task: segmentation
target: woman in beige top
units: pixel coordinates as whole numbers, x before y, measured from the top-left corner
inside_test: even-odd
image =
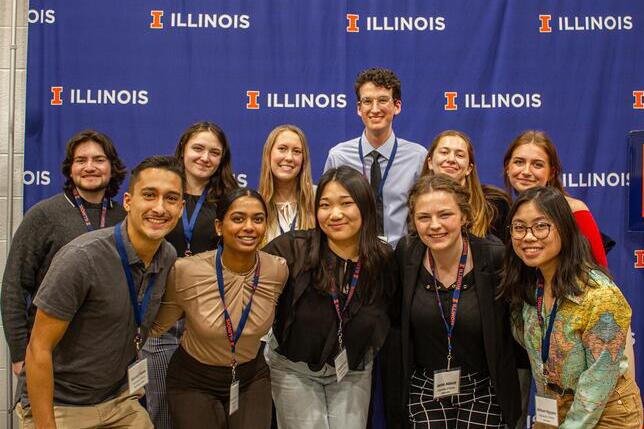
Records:
[[[265,235],[267,214],[266,205],[258,193],[250,189],[240,188],[225,194],[219,202],[215,224],[216,231],[222,242],[217,250],[179,259],[169,274],[165,296],[150,334],[159,336],[179,319],[185,317],[186,330],[179,348],[170,361],[166,380],[167,394],[173,426],[177,429],[198,427],[227,428],[269,427],[271,419],[271,388],[268,368],[263,357],[260,340],[269,330],[273,322],[276,303],[288,276],[288,269],[284,259],[257,250]]]

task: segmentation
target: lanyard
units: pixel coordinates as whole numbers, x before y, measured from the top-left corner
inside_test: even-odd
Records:
[[[340,304],[338,291],[335,283],[335,279],[333,275],[331,277],[331,294],[338,321],[338,341],[340,350],[344,349],[343,345],[342,324],[343,317],[342,316],[347,309],[353,297],[358,281],[361,268],[361,263],[359,260],[355,266],[353,274],[350,283],[350,285],[346,301],[342,309],[340,309]]]
[[[224,310],[224,318],[226,331],[230,346],[232,357],[231,361],[232,375],[232,381],[236,381],[236,345],[242,334],[244,328],[249,316],[254,296],[259,284],[260,270],[260,260],[258,256],[253,280],[252,289],[248,302],[243,310],[236,332],[233,331],[233,323],[229,313],[228,308],[225,302],[225,295],[223,275],[223,268],[221,259],[223,251],[222,245],[220,243],[215,258],[215,263],[218,287],[220,296]]]
[[[84,206],[78,190],[74,187],[72,190],[76,205],[85,223],[87,230],[90,231],[94,230],[88,215],[87,211]],[[108,197],[104,196],[101,209],[100,215],[100,219],[99,228],[104,228],[106,223],[106,218],[108,202]]]
[[[545,322],[542,314],[544,298],[544,283],[542,279],[537,280],[537,292],[536,290],[537,297],[536,306],[539,324],[542,332],[542,345],[541,356],[543,364],[544,374],[546,376],[546,366],[549,356],[551,335],[558,308],[558,301],[555,302],[551,310],[547,328],[544,336],[543,332]]]
[[[456,285],[452,295],[452,303],[450,313],[450,323],[447,322],[438,290],[438,275],[430,249],[427,250],[427,258],[433,274],[435,292],[442,319],[447,332],[448,349],[447,362],[447,368],[449,371],[452,355],[452,345],[451,341],[459,302],[468,252],[468,244],[467,237],[463,234],[463,247],[462,254],[460,258],[457,272]]]
[[[296,213],[290,225],[290,227],[289,231],[294,231],[296,226],[297,217],[297,213]],[[280,222],[279,221],[279,216],[277,220],[277,221],[279,229],[281,234],[284,234],[285,232],[282,227]]]
[[[392,165],[397,151],[398,145],[397,137],[395,137],[394,144],[382,178],[378,187],[376,197],[381,197],[383,194],[384,184],[387,178],[390,169]],[[359,139],[358,146],[359,156],[362,166],[363,177],[364,175],[366,178],[366,172],[364,162],[364,158],[362,146],[362,135]]]
[[[138,300],[137,292],[128,259],[122,235],[121,229],[122,221],[114,226],[114,231],[116,244],[126,278],[128,286],[131,304],[133,309],[137,331],[135,338],[135,343],[138,353],[143,345],[143,338],[141,332],[141,325],[151,298],[153,288],[156,277],[156,272],[150,275],[144,294],[142,302]]]
[[[197,218],[200,211],[204,203],[209,189],[206,187],[202,193],[189,220],[188,219],[187,211],[185,208],[182,214],[182,222],[184,234],[184,237],[186,244],[185,256],[189,256],[192,254],[191,249],[191,242]]]

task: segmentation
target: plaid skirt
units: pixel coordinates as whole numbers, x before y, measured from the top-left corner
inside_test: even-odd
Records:
[[[460,394],[433,400],[433,370],[418,368],[412,374],[410,386],[408,406],[408,417],[412,427],[418,429],[424,428],[431,429],[497,428],[504,428],[505,424],[503,420],[502,412],[489,376],[483,376],[479,373],[461,374],[460,381]]]

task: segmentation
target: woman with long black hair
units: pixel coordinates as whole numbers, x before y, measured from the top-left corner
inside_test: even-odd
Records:
[[[513,330],[516,338],[527,350],[537,391],[536,414],[538,428],[557,427],[567,429],[598,428],[620,428],[633,429],[642,427],[642,404],[639,390],[628,370],[629,363],[625,351],[631,316],[631,309],[620,290],[592,256],[588,242],[582,235],[566,197],[554,187],[535,187],[521,193],[511,208],[510,241],[506,246],[506,252],[502,288],[513,306]]]
[[[347,166],[329,170],[320,178],[315,199],[316,229],[290,232],[273,240],[264,250],[287,259],[290,275],[277,307],[272,339],[266,354],[271,371],[272,391],[277,413],[277,420],[279,428],[362,428],[366,427],[371,390],[373,357],[384,342],[390,325],[388,296],[393,293],[393,257],[389,246],[377,238],[376,212],[375,201],[370,185],[359,172]]]

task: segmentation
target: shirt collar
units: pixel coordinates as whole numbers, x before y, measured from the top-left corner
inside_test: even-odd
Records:
[[[370,144],[366,136],[366,131],[363,132],[361,139],[362,150],[365,157],[369,155],[372,151],[376,150],[383,157],[388,160],[390,157],[393,150],[394,143],[396,139],[395,134],[392,129],[392,132],[390,136],[383,145],[376,149]]]
[[[568,294],[564,296],[566,299],[578,305],[582,304],[585,298],[587,293],[586,290],[587,287],[582,281],[578,280],[577,281],[578,286],[581,291],[581,295]]]
[[[144,265],[143,261],[139,257],[130,240],[127,231],[127,222],[128,218],[126,217],[121,224],[117,227],[121,228],[121,231],[124,245],[128,259],[128,264],[131,266],[139,264],[143,267]],[[151,273],[158,273],[162,268],[159,262],[159,255],[164,242],[162,242],[157,251],[153,257],[151,262],[149,266],[145,271]]]

